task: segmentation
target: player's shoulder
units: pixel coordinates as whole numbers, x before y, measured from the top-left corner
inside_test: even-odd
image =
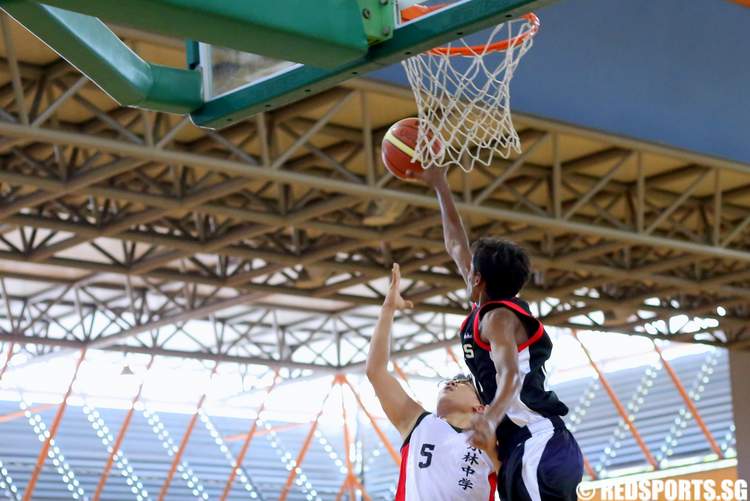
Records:
[[[485,303],[479,307],[478,312],[480,323],[486,323],[485,320],[489,320],[495,322],[500,322],[513,324],[517,324],[519,320],[527,321],[536,319],[531,312],[528,303],[517,297],[511,299],[490,301]]]
[[[434,414],[427,411],[423,411],[416,419],[412,425],[408,433],[404,438],[403,445],[408,444],[416,431],[427,422],[431,422],[431,417],[434,417]]]
[[[514,312],[521,315],[528,316],[532,316],[530,308],[527,302],[517,297],[512,298],[487,301],[476,308],[476,309],[481,317],[493,311],[507,311]]]
[[[495,343],[503,345],[517,344],[522,343],[525,339],[525,331],[524,326],[517,312],[513,309],[500,306],[487,311],[481,318],[479,325],[480,336],[486,344],[490,344],[494,340]]]
[[[489,309],[482,314],[480,322],[484,325],[495,324],[499,324],[503,326],[514,326],[519,323],[518,315],[511,310],[500,305],[497,305],[497,307]]]

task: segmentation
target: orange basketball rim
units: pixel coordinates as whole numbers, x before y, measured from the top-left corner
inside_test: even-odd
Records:
[[[470,57],[495,52],[501,52],[513,47],[523,44],[527,40],[534,37],[540,29],[540,19],[533,13],[529,13],[520,17],[530,22],[531,28],[513,37],[504,40],[500,40],[491,44],[457,47],[437,47],[428,51],[428,54],[438,55],[459,56]],[[409,7],[401,11],[401,17],[402,21],[407,22],[418,18],[448,6],[448,4],[442,4],[431,6],[426,6],[417,4]]]

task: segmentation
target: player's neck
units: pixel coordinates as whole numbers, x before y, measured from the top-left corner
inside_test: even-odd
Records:
[[[477,304],[480,307],[484,305],[486,303],[492,301],[487,295],[486,293],[482,292],[479,297]]]
[[[513,299],[513,297],[509,298],[503,298],[495,299],[488,297],[485,292],[481,293],[478,300],[476,304],[480,307],[487,303],[494,302],[502,300],[507,300],[509,301]]]
[[[473,414],[472,412],[453,412],[447,414],[437,416],[446,421],[455,428],[466,429],[468,428],[472,418]]]

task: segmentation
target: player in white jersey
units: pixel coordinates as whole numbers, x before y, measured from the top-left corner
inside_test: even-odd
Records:
[[[474,415],[485,411],[470,377],[457,377],[444,382],[439,391],[436,413],[429,413],[406,393],[398,381],[387,368],[390,350],[390,333],[395,312],[402,309],[411,308],[412,304],[402,298],[399,291],[400,273],[398,265],[394,263],[391,284],[372,337],[367,362],[367,375],[388,418],[404,439],[401,451],[401,465],[395,501],[423,501],[494,500],[495,479],[498,463],[495,454],[489,454],[468,444],[468,434],[462,430],[468,427]]]

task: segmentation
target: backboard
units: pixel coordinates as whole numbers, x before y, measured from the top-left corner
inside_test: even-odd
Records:
[[[204,100],[211,100],[249,85],[255,84],[264,79],[272,78],[286,71],[302,66],[300,63],[275,59],[261,55],[220,47],[205,43],[199,43],[199,58],[203,81]]]
[[[415,0],[371,0],[256,0],[249,2],[230,0],[132,0],[125,2],[114,0],[46,0],[42,2],[4,2],[2,8],[122,105],[172,113],[189,114],[195,125],[217,129],[262,111],[269,111],[330,88],[344,81],[390,65],[438,46],[528,13],[554,0],[425,0],[424,4],[441,7],[407,23],[397,23],[402,7],[414,7]],[[150,63],[134,52],[112,31],[107,23],[163,34],[184,40],[197,40],[205,43],[196,52],[189,42],[188,56],[189,68],[177,68]]]
[[[203,82],[204,106],[190,114],[193,122],[202,127],[220,128],[263,111],[269,111],[330,88],[348,79],[361,76],[437,46],[525,14],[550,2],[552,0],[428,0],[424,1],[412,0],[377,0],[377,4],[390,7],[394,20],[394,34],[389,39],[371,44],[366,54],[356,60],[345,62],[335,68],[322,68],[200,42],[198,53]],[[400,12],[417,4],[436,9],[421,17],[407,22],[401,22]]]

